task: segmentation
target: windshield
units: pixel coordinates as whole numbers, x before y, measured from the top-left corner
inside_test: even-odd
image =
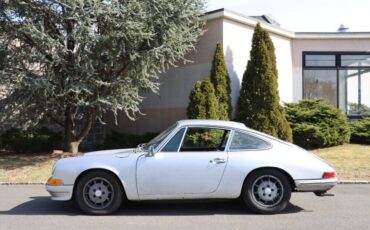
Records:
[[[176,126],[176,124],[174,124],[162,132],[146,144],[142,147],[144,150],[148,150],[151,145],[154,150],[170,133],[171,133]]]

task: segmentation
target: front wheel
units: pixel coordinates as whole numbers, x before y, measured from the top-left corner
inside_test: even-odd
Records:
[[[243,186],[243,190],[242,197],[244,202],[252,211],[263,214],[272,214],[277,213],[285,209],[290,200],[291,194],[291,186],[289,181],[287,177],[281,172],[277,170],[269,169],[264,169],[255,172],[247,178]]]
[[[123,199],[123,190],[121,185],[115,176],[110,173],[103,171],[91,171],[83,176],[79,181],[76,188],[75,193],[76,200],[79,206],[85,213],[89,214],[100,215],[104,215],[112,213],[117,210],[121,206]]]

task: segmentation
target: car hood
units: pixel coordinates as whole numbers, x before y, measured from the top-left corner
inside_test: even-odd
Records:
[[[118,155],[120,157],[128,157],[130,154],[135,153],[135,149],[133,148],[129,148],[131,149],[119,149],[109,150],[95,151],[86,153],[83,155],[87,157],[92,156],[97,156]]]

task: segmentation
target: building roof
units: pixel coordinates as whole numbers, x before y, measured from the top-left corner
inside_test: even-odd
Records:
[[[247,16],[242,14],[225,8],[221,8],[213,11],[206,12],[204,16],[206,20],[210,20],[218,18],[224,18],[254,27],[260,21],[261,26],[268,31],[275,34],[289,38],[294,39],[370,39],[370,32],[295,32],[281,28],[279,23],[274,19],[270,16],[263,15],[261,16]]]
[[[272,25],[279,26],[280,28],[280,24],[273,16],[269,15],[263,15],[259,16],[251,16],[251,17],[256,19],[260,21],[268,23]]]

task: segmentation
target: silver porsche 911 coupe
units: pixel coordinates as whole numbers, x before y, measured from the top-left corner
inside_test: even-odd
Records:
[[[182,199],[240,199],[252,211],[265,214],[278,213],[286,207],[291,197],[291,192],[313,192],[317,195],[323,195],[337,183],[336,171],[322,160],[313,154],[294,145],[257,131],[248,128],[243,124],[234,122],[207,120],[183,120],[177,122],[150,141],[135,148],[100,151],[87,153],[82,156],[66,158],[58,160],[52,169],[52,175],[45,186],[53,200],[64,201],[74,199],[83,211],[89,214],[109,214],[119,209],[125,200],[136,201]]]

